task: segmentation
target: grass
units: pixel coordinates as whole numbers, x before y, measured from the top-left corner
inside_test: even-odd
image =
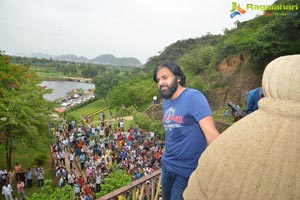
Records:
[[[77,109],[70,112],[70,114],[76,118],[76,119],[80,119],[82,115],[89,115],[97,111],[107,108],[107,106],[105,106],[105,103],[103,99],[99,99],[91,103]],[[106,110],[105,116],[109,116],[109,110]]]
[[[29,70],[36,72],[38,76],[42,78],[45,77],[62,77],[63,75],[63,73],[62,72],[58,72],[57,73],[56,68],[52,67],[40,66],[30,66]]]
[[[116,114],[117,113],[116,109],[110,107],[105,105],[105,103],[103,99],[98,99],[98,100],[74,110],[69,112],[69,114],[73,116],[78,120],[80,120],[82,115],[92,115],[94,112],[94,120],[99,120],[100,116],[100,111],[103,111],[105,115],[105,119],[108,120],[109,120],[110,116],[110,110],[112,113],[112,118],[119,118],[123,117]]]
[[[69,113],[71,116],[75,117],[76,121],[80,121],[82,116],[88,115],[89,117],[90,115],[93,116],[94,114],[94,118],[93,121],[98,121],[99,119],[99,112],[102,111],[104,112],[106,119],[108,119],[110,115],[109,112],[110,111],[108,106],[105,105],[105,101],[103,99],[99,99],[95,101],[79,108],[74,110]],[[113,109],[112,112],[114,111]]]
[[[228,119],[224,118],[224,116],[225,108],[220,108],[222,109],[214,110],[213,113],[213,119],[216,121],[227,123],[231,124],[234,123],[234,120],[230,113],[230,110],[229,112]]]
[[[89,115],[93,113],[97,113],[94,116],[93,122],[92,123],[93,125],[97,125],[100,124],[100,116],[99,112],[102,111],[104,112],[105,116],[105,121],[110,120],[110,110],[112,113],[112,117],[111,121],[114,123],[116,118],[117,119],[121,118],[123,117],[116,114],[117,113],[116,109],[112,108],[110,109],[107,105],[106,107],[105,103],[103,99],[98,99],[98,100],[79,108],[74,110],[69,113],[70,115],[75,117],[77,121],[80,121],[82,115]],[[131,125],[135,125],[133,122],[133,120],[124,120],[124,129],[127,130],[128,130]],[[144,106],[147,107],[148,105]]]

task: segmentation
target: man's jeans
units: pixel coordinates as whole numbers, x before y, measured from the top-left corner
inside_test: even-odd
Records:
[[[184,177],[167,171],[165,167],[162,167],[162,175],[161,179],[162,191],[163,199],[166,200],[183,200],[183,196],[182,196],[184,191],[187,186],[189,178]]]

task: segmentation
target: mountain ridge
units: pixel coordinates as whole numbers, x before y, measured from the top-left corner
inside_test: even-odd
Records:
[[[86,62],[84,63],[90,62],[100,64],[104,64],[122,66],[141,66],[142,64],[137,58],[131,57],[116,57],[112,54],[104,54],[94,57],[96,58],[89,59],[83,56],[78,56],[74,54],[53,55],[52,55],[39,52],[37,53],[33,53],[29,55],[28,56],[28,57],[32,57],[50,59],[63,61],[78,62]]]

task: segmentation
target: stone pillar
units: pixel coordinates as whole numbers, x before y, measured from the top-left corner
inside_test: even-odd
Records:
[[[300,199],[300,55],[293,55],[280,57],[269,63],[264,72],[262,84],[266,97],[259,101],[259,109],[235,123],[223,132],[220,137],[213,142],[200,157],[197,169],[193,173],[189,181],[188,186],[184,193],[185,200],[199,200],[203,199],[226,200],[236,199],[271,200]]]

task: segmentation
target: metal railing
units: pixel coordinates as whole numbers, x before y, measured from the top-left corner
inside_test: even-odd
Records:
[[[139,179],[135,181],[131,182],[131,183],[116,190],[99,198],[95,199],[98,200],[112,200],[121,199],[144,200],[144,199],[151,200],[158,200],[161,195],[161,189],[160,178],[161,172],[162,171],[158,170]]]

